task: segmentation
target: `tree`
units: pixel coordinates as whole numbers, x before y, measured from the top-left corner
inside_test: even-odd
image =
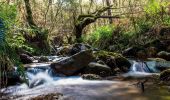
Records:
[[[109,9],[111,9],[112,6],[106,6],[108,7],[104,7],[94,12],[95,13],[87,14],[79,15],[75,21],[74,29],[76,38],[76,42],[81,42],[81,38],[83,30],[86,26],[94,22],[99,18],[101,18],[101,14]]]
[[[48,42],[48,30],[44,28],[40,27],[38,27],[35,23],[33,19],[31,7],[30,2],[29,0],[24,0],[25,4],[26,12],[26,16],[28,24],[35,34],[35,35],[33,38],[32,36],[28,34],[24,34],[25,39],[29,41],[27,42],[30,42],[35,45],[36,43],[36,45],[43,53],[46,52],[44,53],[49,53],[50,48]]]
[[[112,16],[112,14],[111,9],[108,9],[108,16]],[[109,6],[110,6],[110,0],[106,0],[106,5]],[[109,18],[109,22],[111,25],[113,21],[112,18]]]
[[[26,11],[27,15],[26,14],[27,21],[30,27],[34,29],[34,28],[38,28],[37,27],[33,19],[32,14],[31,6],[29,0],[24,0],[25,4]]]

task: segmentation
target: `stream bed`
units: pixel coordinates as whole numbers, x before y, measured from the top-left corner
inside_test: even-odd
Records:
[[[155,65],[152,63],[148,63],[147,66],[140,62],[133,61],[133,63],[130,71],[127,73],[120,75],[122,77],[132,77],[135,79],[122,80],[119,78],[107,80],[85,80],[78,76],[65,77],[57,74],[54,74],[48,63],[37,63],[29,65],[31,67],[27,69],[26,74],[29,81],[29,85],[25,84],[26,83],[14,86],[11,86],[6,89],[4,89],[0,90],[8,94],[1,99],[0,100],[115,100],[165,100],[169,100],[170,96],[170,94],[167,89],[167,88],[159,86],[152,81],[152,80],[145,84],[145,91],[142,91],[140,83],[138,83],[146,77],[154,75],[156,73],[150,73],[150,71],[151,67],[154,71],[153,67]],[[52,98],[40,99],[42,98],[36,99],[34,99],[40,96],[44,96],[52,94]]]

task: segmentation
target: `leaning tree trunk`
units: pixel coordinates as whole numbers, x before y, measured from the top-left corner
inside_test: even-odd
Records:
[[[93,13],[85,15],[79,15],[75,22],[74,29],[75,27],[74,31],[75,29],[76,42],[83,42],[81,40],[83,29],[88,25],[94,22],[99,18],[100,18],[100,15],[104,12],[111,8],[113,6],[106,6],[108,7],[104,7],[98,10]]]

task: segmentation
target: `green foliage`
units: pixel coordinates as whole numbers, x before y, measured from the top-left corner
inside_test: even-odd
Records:
[[[20,63],[14,47],[13,46],[14,44],[18,46],[18,48],[21,42],[22,44],[23,39],[17,39],[10,36],[15,36],[12,31],[14,27],[16,24],[16,19],[17,13],[16,6],[14,5],[10,5],[5,3],[1,3],[0,6],[0,67],[1,65],[0,71],[1,76],[0,78],[7,79],[8,75],[10,75],[10,74],[13,70],[14,64],[16,67],[17,65],[19,69],[21,69],[23,68],[21,63]],[[18,71],[21,76],[24,76],[24,74],[23,70],[20,70]],[[0,84],[4,86],[6,85],[6,81],[8,80],[2,80],[2,83],[5,83],[5,84]],[[3,71],[4,74],[1,73]]]
[[[12,38],[7,38],[7,41],[10,45],[10,47],[15,49],[16,50],[25,50],[31,53],[34,53],[35,51],[35,49],[30,46],[26,41],[22,34],[21,33],[17,33],[14,35],[10,37]]]
[[[150,18],[150,22],[151,20],[153,24],[160,24],[164,23],[164,20],[166,23],[167,19],[167,17],[169,21],[169,18],[166,16],[166,14],[168,10],[169,9],[167,9],[169,4],[170,4],[168,1],[158,0],[149,0],[147,4],[144,8],[145,13],[149,16],[147,16],[148,18],[149,20]]]
[[[100,27],[92,33],[89,35],[85,36],[85,39],[84,40],[88,42],[94,46],[102,48],[106,48],[103,46],[106,46],[109,42],[110,41],[112,40],[113,34],[114,26],[108,25],[109,26],[104,26]]]
[[[136,22],[137,22],[138,33],[145,33],[149,31],[149,28],[150,30],[153,24],[148,20],[145,19],[147,18],[141,17],[143,18],[138,18]]]
[[[15,25],[16,20],[15,22],[17,13],[16,5],[10,5],[6,3],[1,3],[0,6],[0,17],[3,21],[4,19],[4,21],[6,28],[8,28],[12,26],[14,23]]]
[[[157,2],[160,0],[149,0],[148,3],[148,4],[145,8],[145,10],[144,8],[145,12],[151,15],[159,13],[161,10],[160,2]]]

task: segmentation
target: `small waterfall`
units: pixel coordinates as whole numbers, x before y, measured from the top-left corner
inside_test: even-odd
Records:
[[[133,64],[130,70],[130,71],[135,72],[141,72],[150,73],[151,72],[147,64],[148,63],[142,62],[133,61]]]
[[[155,68],[155,62],[149,62],[135,61],[134,60],[130,62],[132,62],[132,65],[129,72],[122,75],[124,77],[145,77],[153,74],[153,72],[157,72]]]

